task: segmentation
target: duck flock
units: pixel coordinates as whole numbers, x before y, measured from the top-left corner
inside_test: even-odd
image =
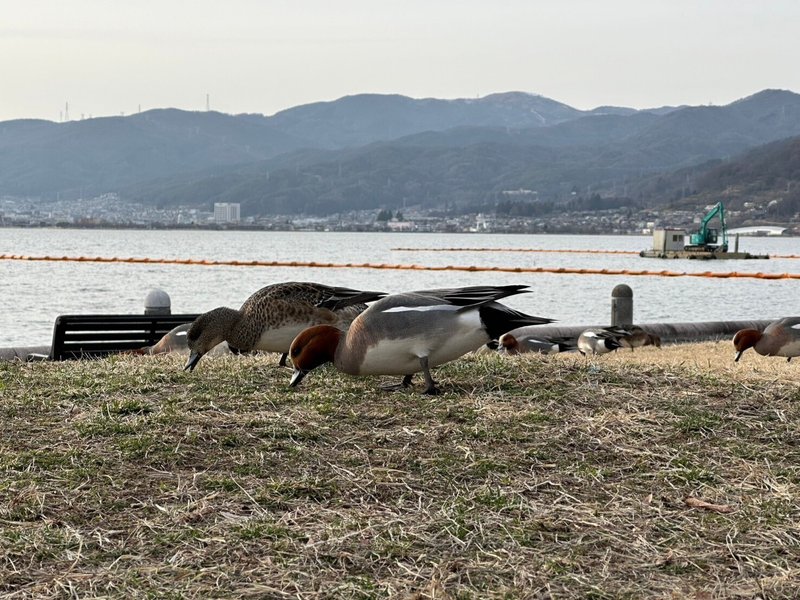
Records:
[[[330,362],[340,371],[352,375],[402,375],[400,383],[384,389],[399,389],[411,386],[414,374],[423,373],[425,394],[437,394],[439,390],[431,374],[431,369],[486,346],[508,355],[529,352],[548,353],[578,351],[585,355],[601,355],[620,349],[662,344],[659,337],[636,326],[624,327],[589,328],[576,338],[548,338],[537,335],[535,326],[551,323],[552,319],[521,313],[499,302],[503,298],[527,292],[526,285],[480,286],[423,290],[389,295],[382,292],[364,291],[307,282],[287,282],[269,285],[252,294],[239,309],[220,307],[200,315],[188,328],[185,339],[191,353],[184,369],[192,371],[203,357],[225,341],[233,353],[260,351],[281,353],[280,366],[285,366],[288,355],[294,369],[289,383],[294,388],[315,368]],[[752,329],[740,330],[733,338],[737,361],[749,347],[764,356],[800,357],[800,317],[788,317],[770,324],[763,332]]]

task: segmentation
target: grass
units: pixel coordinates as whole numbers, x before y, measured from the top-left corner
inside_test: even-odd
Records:
[[[275,368],[275,356],[204,359],[194,373],[183,373],[181,356],[125,357],[66,363],[0,363],[0,595],[11,598],[114,597],[149,598],[402,598],[411,599],[524,598],[796,598],[800,569],[800,365],[749,353],[736,364],[729,342],[621,352],[589,361],[575,355],[506,357],[474,354],[436,370],[444,394],[428,398],[415,391],[388,393],[378,390],[382,378],[350,378],[327,368],[310,374],[296,392],[288,389],[289,371]],[[697,508],[687,497],[708,502]]]

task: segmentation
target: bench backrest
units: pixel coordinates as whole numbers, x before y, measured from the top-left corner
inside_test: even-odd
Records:
[[[163,335],[179,325],[194,321],[198,314],[146,315],[63,315],[56,318],[50,355],[50,359],[57,360],[105,356],[109,354],[151,346],[160,340]]]

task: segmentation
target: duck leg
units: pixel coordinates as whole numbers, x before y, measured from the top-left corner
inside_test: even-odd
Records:
[[[285,367],[287,366],[286,361],[287,361],[288,353],[282,353],[281,357],[278,364],[279,367]]]
[[[398,391],[410,387],[413,376],[413,374],[406,374],[400,383],[396,384],[381,386],[381,389],[385,391]]]
[[[421,364],[426,385],[426,387],[423,393],[429,395],[437,395],[441,392],[436,387],[435,382],[432,377],[430,371],[428,361],[428,357],[426,356],[419,359]]]

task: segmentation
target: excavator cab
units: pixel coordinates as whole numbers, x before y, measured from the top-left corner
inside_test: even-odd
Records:
[[[703,231],[691,234],[690,241],[691,245],[703,246],[716,245],[718,238],[718,229],[708,229],[708,228]]]

